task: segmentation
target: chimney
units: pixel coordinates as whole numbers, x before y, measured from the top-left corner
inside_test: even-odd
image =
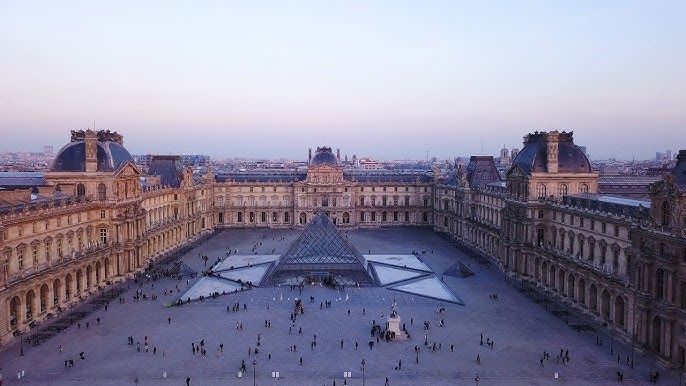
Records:
[[[341,162],[340,155],[340,150],[341,149],[337,148],[337,161],[340,165]]]
[[[89,129],[85,133],[85,168],[86,172],[97,172],[97,133]]]
[[[548,173],[558,173],[558,159],[560,134],[556,131],[552,131],[547,134],[546,138],[547,148],[547,169]]]
[[[308,163],[311,163],[312,159],[312,150],[310,147],[308,150]]]

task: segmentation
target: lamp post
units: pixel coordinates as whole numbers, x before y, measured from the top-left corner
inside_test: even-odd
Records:
[[[615,330],[610,326],[611,340],[611,350],[610,352],[612,356],[613,354],[613,346]]]
[[[256,359],[254,360],[253,361],[253,385],[256,386],[256,367],[257,363]]]
[[[365,386],[365,363],[366,365],[365,359],[362,359],[361,363],[362,367],[363,382],[363,386]]]
[[[20,331],[20,356],[24,356],[23,341],[23,335]]]

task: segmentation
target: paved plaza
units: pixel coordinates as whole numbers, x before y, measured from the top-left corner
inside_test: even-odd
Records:
[[[19,342],[0,353],[0,367],[6,384],[54,385],[185,385],[188,376],[192,385],[253,385],[253,374],[258,385],[363,385],[362,361],[364,360],[364,385],[383,385],[389,379],[389,385],[597,385],[618,384],[616,371],[624,372],[624,385],[647,385],[651,362],[635,353],[633,370],[625,362],[631,350],[614,341],[612,356],[609,342],[597,346],[595,332],[579,332],[505,281],[502,273],[482,266],[427,229],[383,229],[346,231],[346,237],[362,254],[408,255],[414,252],[464,302],[465,306],[385,288],[346,287],[343,291],[319,286],[305,286],[302,293],[287,286],[254,288],[176,307],[163,306],[187,291],[200,277],[179,280],[163,278],[138,285],[131,280],[124,284],[123,303],[114,297],[106,310],[101,306],[79,322],[36,346],[23,343],[24,356],[20,356]],[[301,231],[265,229],[223,230],[185,254],[181,260],[198,272],[212,265],[218,256],[227,261],[228,247],[238,255],[277,255],[285,252]],[[394,298],[398,305],[398,313],[410,334],[410,340],[384,342],[370,336],[372,321],[385,325]],[[465,279],[442,274],[459,260],[476,274]],[[304,300],[305,311],[292,325],[290,318],[296,297]],[[191,346],[203,341],[206,355],[194,354]],[[557,358],[561,350],[569,352],[569,364],[562,364]],[[662,374],[659,384],[678,384],[667,374]],[[147,300],[133,300],[137,290],[147,295]],[[65,359],[73,358],[74,366],[65,368]],[[544,351],[550,353],[550,358],[540,363]],[[242,360],[247,370],[238,378]],[[324,301],[331,301],[331,307],[319,307]],[[237,302],[240,306],[236,313],[230,307]],[[208,255],[207,267],[199,255]],[[430,322],[430,329],[424,330],[424,321]],[[127,343],[128,336],[133,336],[133,346]],[[352,378],[344,378],[344,372],[351,372]],[[24,371],[24,377],[18,380],[17,373]],[[485,343],[493,339],[493,349]]]

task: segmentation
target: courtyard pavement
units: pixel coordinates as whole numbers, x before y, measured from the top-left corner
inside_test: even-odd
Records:
[[[364,360],[364,384],[383,386],[387,377],[390,385],[617,385],[616,371],[623,371],[625,385],[647,385],[651,362],[635,353],[633,370],[624,363],[631,350],[614,341],[612,356],[608,344],[596,345],[595,332],[578,332],[505,282],[503,273],[484,268],[428,229],[349,230],[346,237],[364,254],[407,254],[419,250],[419,256],[439,277],[459,259],[476,274],[467,278],[443,276],[444,283],[465,302],[464,306],[382,288],[345,288],[344,292],[317,286],[306,286],[302,292],[285,287],[256,288],[178,307],[165,307],[164,303],[176,298],[199,278],[180,280],[164,278],[138,285],[131,281],[124,284],[123,303],[113,299],[106,310],[101,307],[67,329],[37,346],[23,345],[25,356],[20,356],[19,342],[0,353],[0,368],[6,384],[48,385],[185,385],[188,376],[192,385],[252,385],[254,376],[258,385],[363,385],[362,360]],[[207,268],[199,253],[209,256],[208,268],[218,257],[225,258],[229,248],[241,254],[281,254],[301,232],[296,230],[239,229],[222,231],[185,254],[181,259],[198,272]],[[399,314],[411,335],[410,340],[374,343],[373,349],[369,348],[372,320],[384,325],[393,299],[397,300]],[[290,318],[295,297],[304,299],[305,311],[292,326]],[[570,363],[565,365],[555,360],[561,349],[569,351]],[[206,357],[192,352],[192,343],[198,345],[202,339],[207,352]],[[659,384],[675,385],[678,381],[663,372]],[[148,300],[133,301],[137,289],[148,295]],[[227,312],[227,306],[240,303],[240,312]],[[539,361],[544,351],[551,355],[542,368]],[[440,349],[433,352],[425,342],[436,342]],[[332,301],[331,308],[320,308],[320,301]],[[74,360],[73,368],[65,368],[65,358]],[[242,359],[248,370],[238,377]],[[430,321],[430,330],[424,331],[423,321]],[[491,350],[486,344],[487,339],[495,341]],[[127,345],[128,336],[133,336],[134,345]],[[418,364],[415,346],[421,347]],[[344,372],[351,372],[352,378],[344,379]],[[280,378],[272,378],[272,372],[279,372]],[[440,319],[445,319],[445,327],[439,327]],[[498,301],[489,297],[498,293]],[[475,363],[478,354],[482,364]],[[144,343],[147,335],[148,353]]]

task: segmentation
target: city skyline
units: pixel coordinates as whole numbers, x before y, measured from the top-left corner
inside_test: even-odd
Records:
[[[682,70],[686,57],[682,49],[685,29],[679,19],[686,7],[682,2],[663,2],[658,5],[641,2],[569,3],[468,4],[448,2],[421,4],[391,2],[330,4],[311,2],[262,2],[245,4],[145,2],[47,4],[30,1],[3,3],[0,8],[6,19],[0,26],[0,48],[6,55],[0,63],[0,117],[1,151],[38,151],[46,144],[57,150],[69,140],[64,132],[91,127],[116,130],[125,136],[125,145],[133,154],[202,153],[217,157],[285,158],[306,159],[307,149],[327,144],[344,154],[392,159],[426,159],[426,152],[440,159],[481,154],[498,155],[501,147],[522,148],[522,133],[547,130],[574,131],[575,142],[586,147],[592,158],[652,159],[657,151],[686,149],[680,134],[685,125],[686,75]]]

